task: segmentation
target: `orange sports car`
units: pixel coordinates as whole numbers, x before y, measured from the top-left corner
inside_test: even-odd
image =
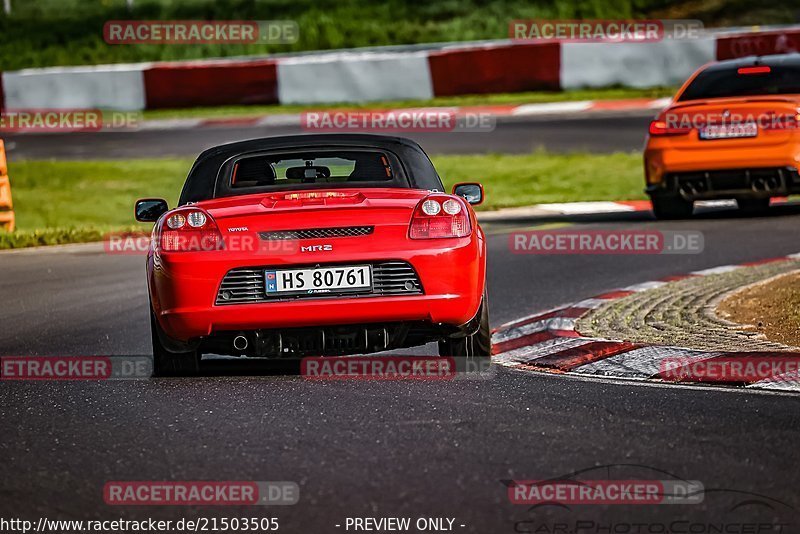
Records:
[[[800,193],[800,128],[800,54],[746,58],[712,63],[698,70],[680,89],[670,106],[659,114],[650,124],[644,155],[647,192],[651,199],[655,215],[659,218],[682,218],[692,215],[694,200],[723,199],[736,199],[740,209],[755,212],[768,209],[771,197]]]

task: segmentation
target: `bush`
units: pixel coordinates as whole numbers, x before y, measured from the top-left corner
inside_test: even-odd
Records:
[[[556,0],[531,2],[527,0],[443,0],[426,3],[409,0],[136,0],[130,12],[124,0],[12,0],[12,16],[0,16],[0,64],[3,70],[45,66],[188,59],[370,46],[506,38],[509,20],[532,18],[699,18],[712,25],[791,22],[795,17],[790,1],[773,2],[767,7],[754,6],[749,0],[726,0],[705,4],[701,2],[676,3],[665,0]],[[195,45],[107,45],[101,36],[106,20],[143,20],[166,19],[201,20],[295,20],[300,28],[299,42],[289,45],[245,45],[223,44]]]

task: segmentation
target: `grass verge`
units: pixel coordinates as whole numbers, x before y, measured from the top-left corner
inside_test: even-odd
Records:
[[[9,163],[18,230],[12,234],[0,232],[0,249],[81,242],[98,241],[106,231],[146,230],[149,225],[139,225],[133,221],[132,208],[136,199],[149,196],[166,198],[173,207],[191,163],[187,158],[99,161],[19,161]],[[542,150],[527,155],[449,155],[433,157],[433,161],[448,189],[458,181],[480,181],[485,185],[488,200],[479,209],[486,210],[550,202],[627,199],[642,198],[641,157],[638,153],[620,153],[605,155],[583,154],[552,154]]]

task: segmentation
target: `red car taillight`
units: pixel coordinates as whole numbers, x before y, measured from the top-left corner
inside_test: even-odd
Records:
[[[472,233],[472,228],[467,206],[461,198],[447,195],[429,195],[418,203],[412,217],[409,234],[411,239],[428,239],[466,237]]]
[[[682,135],[687,134],[693,129],[689,127],[677,127],[668,125],[667,122],[659,120],[655,120],[650,122],[649,131],[650,136]]]
[[[751,66],[749,67],[741,67],[736,70],[739,75],[748,75],[771,74],[771,67],[767,66]]]
[[[209,214],[200,208],[183,208],[167,215],[162,225],[160,240],[161,250],[169,252],[209,251],[223,249],[223,240],[217,224]]]

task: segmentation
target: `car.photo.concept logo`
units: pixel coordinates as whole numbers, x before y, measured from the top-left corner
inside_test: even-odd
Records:
[[[790,533],[792,524],[786,521],[787,514],[792,514],[795,510],[784,502],[763,494],[716,486],[710,487],[702,481],[682,478],[663,469],[637,464],[599,464],[548,479],[534,480],[502,480],[508,501],[523,512],[512,523],[510,532],[521,534],[545,533],[550,534],[718,534],[722,533],[749,534]]]

